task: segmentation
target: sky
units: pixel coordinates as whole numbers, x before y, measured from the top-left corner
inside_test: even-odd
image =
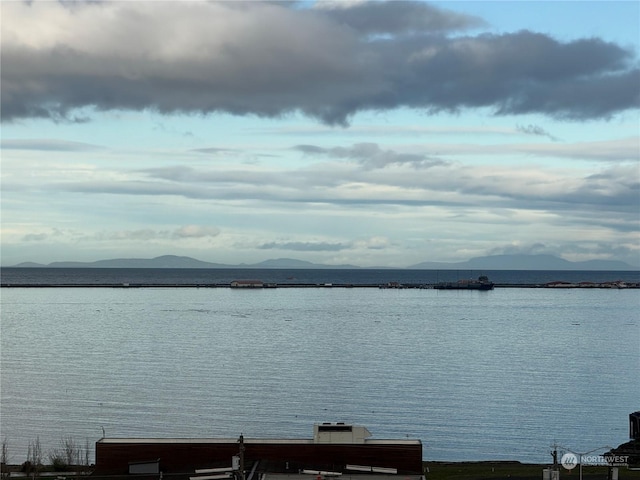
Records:
[[[426,261],[459,262],[478,256],[502,254],[552,254],[571,261],[606,259],[640,265],[640,1],[536,1],[333,1],[245,1],[1,1],[1,265],[32,261],[40,263],[181,255],[224,264],[254,263],[273,258],[293,258],[331,265],[406,267]]]

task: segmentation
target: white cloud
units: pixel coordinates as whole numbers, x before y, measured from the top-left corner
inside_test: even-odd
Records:
[[[220,230],[216,227],[204,226],[192,225],[188,225],[179,228],[171,233],[172,238],[194,238],[215,237],[220,234]]]

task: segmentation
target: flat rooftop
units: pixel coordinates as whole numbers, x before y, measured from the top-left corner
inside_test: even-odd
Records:
[[[99,440],[97,443],[126,444],[207,444],[238,444],[238,438],[137,438],[128,438],[106,437]],[[257,438],[250,438],[244,437],[244,444],[311,444],[324,445],[321,443],[315,443],[313,439],[287,438],[283,439]],[[421,440],[417,439],[364,439],[364,445],[417,445],[421,444]],[[304,477],[308,479],[308,475]]]

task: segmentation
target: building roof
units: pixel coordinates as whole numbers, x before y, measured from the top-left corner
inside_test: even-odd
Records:
[[[106,437],[98,440],[98,443],[127,444],[228,444],[238,444],[238,438],[146,438]],[[244,444],[314,444],[313,439],[288,438],[279,439],[275,438],[250,438],[244,437]],[[365,439],[364,444],[377,445],[414,445],[421,444],[421,440],[417,439]]]

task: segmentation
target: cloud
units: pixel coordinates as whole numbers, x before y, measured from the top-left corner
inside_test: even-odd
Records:
[[[129,241],[140,242],[160,240],[177,240],[211,238],[218,236],[220,233],[220,229],[216,227],[195,225],[187,225],[171,230],[158,230],[153,228],[149,228],[130,230],[104,230],[89,234],[71,230],[62,231],[54,228],[50,233],[41,232],[37,233],[31,233],[23,236],[21,241],[28,242],[45,242],[50,240],[54,237],[67,237],[82,241],[117,242],[124,242]]]
[[[527,135],[541,136],[546,137],[553,141],[557,141],[559,139],[552,135],[541,127],[536,125],[528,124],[530,125],[517,125],[516,130]]]
[[[4,150],[26,150],[49,151],[61,151],[65,152],[80,151],[85,151],[101,149],[104,147],[96,145],[80,142],[52,139],[6,139],[1,141],[0,148]]]
[[[423,154],[405,153],[401,153],[391,150],[382,150],[377,143],[361,143],[348,147],[340,147],[326,148],[313,145],[299,145],[293,148],[308,155],[322,155],[337,158],[344,158],[354,160],[367,169],[382,168],[392,165],[400,165],[407,164],[417,167],[425,168],[446,165],[446,162],[436,158],[432,158]]]
[[[260,245],[256,248],[268,250],[273,249],[299,251],[340,251],[351,247],[342,243],[314,242],[269,242]]]
[[[495,247],[487,251],[487,255],[500,255],[504,254],[509,255],[554,255],[563,258],[570,258],[574,261],[601,259],[607,259],[626,258],[632,264],[638,265],[638,254],[637,249],[618,244],[599,241],[588,240],[574,241],[567,240],[561,243],[554,244],[536,243],[531,244],[515,242],[510,244]]]
[[[135,241],[151,241],[160,238],[168,238],[170,235],[165,231],[159,232],[153,229],[148,228],[146,229],[111,231],[103,231],[90,235],[84,237],[85,240],[94,240],[106,242]]]
[[[440,156],[466,156],[517,157],[523,155],[539,157],[554,157],[579,160],[614,162],[637,162],[640,158],[640,137],[615,138],[604,140],[557,143],[499,143],[495,144],[473,143],[435,143],[419,144],[411,149],[423,151],[428,148],[429,151],[436,152]]]
[[[92,235],[88,235],[83,238],[86,240],[92,240],[113,242],[124,241],[137,241],[176,240],[211,238],[218,236],[221,231],[216,227],[192,225],[187,225],[171,230],[160,230],[149,228],[132,230],[104,231],[98,232]]]
[[[437,8],[426,3],[410,1],[396,1],[346,2],[342,0],[335,1],[321,1],[316,4],[316,8],[320,10],[335,21],[349,26],[360,33],[369,35],[421,33],[440,33],[462,31],[478,27],[486,26],[486,22],[480,18],[474,16],[461,14]]]
[[[446,36],[450,33],[478,26],[481,20],[415,2],[355,2],[338,8],[304,8],[276,2],[5,2],[2,6],[2,121],[13,121],[24,118],[74,119],[79,110],[152,110],[162,113],[228,113],[276,118],[296,111],[330,125],[346,125],[352,115],[362,111],[376,111],[407,107],[431,113],[454,112],[471,108],[488,108],[498,115],[538,113],[550,117],[577,120],[605,118],[640,106],[640,70],[633,50],[594,37],[565,42],[534,32]]]
[[[188,225],[179,228],[173,231],[171,235],[174,238],[180,239],[183,238],[194,238],[215,237],[220,234],[220,229],[216,227],[193,225]]]
[[[273,249],[312,252],[337,252],[347,250],[361,249],[366,250],[383,250],[387,249],[391,246],[391,242],[387,238],[379,237],[371,237],[373,238],[361,239],[350,242],[295,242],[291,241],[287,242],[278,241],[265,243],[258,246],[259,249]]]
[[[386,250],[392,246],[392,242],[388,238],[384,237],[372,237],[372,238],[357,240],[354,244],[355,247],[364,249],[369,250]]]
[[[291,205],[307,208],[313,205],[331,205],[341,208],[368,206],[384,207],[399,206],[462,208],[481,205],[485,208],[496,208],[555,212],[567,216],[590,212],[583,220],[601,222],[616,221],[616,230],[624,227],[618,216],[627,217],[627,228],[637,226],[637,198],[640,185],[638,179],[637,152],[638,140],[618,142],[590,142],[571,144],[488,146],[468,146],[474,155],[499,155],[509,151],[527,154],[538,153],[535,158],[559,156],[581,160],[602,160],[601,165],[576,162],[576,166],[539,169],[539,165],[521,162],[511,165],[499,161],[494,164],[467,164],[456,161],[443,161],[419,152],[435,147],[431,144],[413,147],[412,153],[401,152],[372,143],[356,144],[324,148],[317,145],[299,145],[292,148],[306,155],[318,156],[329,161],[284,167],[267,163],[259,168],[217,164],[189,166],[183,164],[144,169],[116,175],[106,170],[94,171],[86,178],[76,178],[37,184],[37,191],[60,196],[66,193],[95,196],[108,195],[127,197],[153,197],[167,201],[174,196],[201,202],[220,202],[230,208],[240,203],[263,208]],[[33,186],[16,184],[6,181],[2,188],[28,192]],[[200,234],[201,230],[185,230],[178,235],[184,236]],[[445,154],[460,154],[456,149]],[[599,211],[595,220],[588,217]]]
[[[38,233],[36,234],[29,234],[25,235],[22,237],[22,241],[27,242],[40,242],[44,241],[48,239],[49,235],[45,233]]]
[[[392,125],[388,124],[382,125],[370,125],[352,126],[348,129],[338,130],[326,125],[286,126],[252,129],[256,133],[261,133],[283,135],[332,135],[350,136],[357,134],[381,136],[406,135],[418,136],[433,135],[514,135],[521,133],[512,128],[489,126],[442,126]]]
[[[517,242],[513,243],[494,247],[488,251],[488,255],[536,255],[545,254],[558,255],[558,250],[541,243],[525,244],[521,244]]]
[[[210,154],[214,155],[229,154],[237,154],[239,150],[232,149],[212,147],[208,147],[204,148],[200,148],[194,149],[191,151],[198,153]]]

